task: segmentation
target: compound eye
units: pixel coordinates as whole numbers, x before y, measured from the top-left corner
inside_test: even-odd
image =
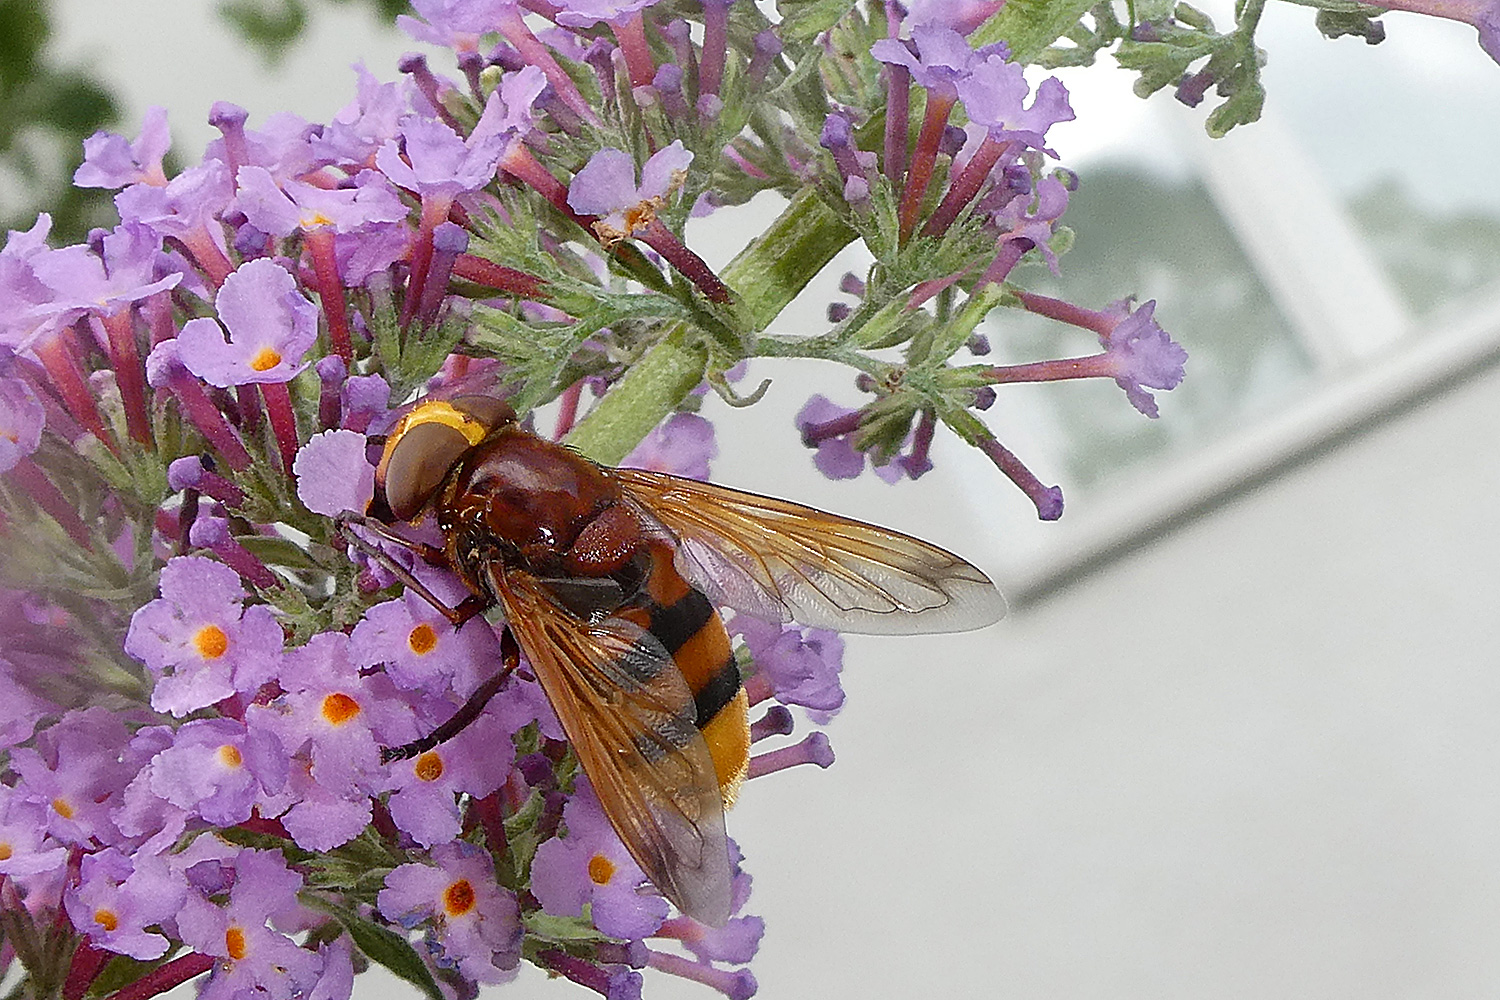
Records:
[[[449,402],[455,409],[477,421],[488,430],[493,430],[503,424],[514,423],[517,418],[513,409],[506,401],[493,396],[475,393],[454,396]]]
[[[419,424],[406,430],[389,445],[377,475],[384,490],[388,506],[398,520],[408,521],[418,515],[442,484],[453,467],[472,446],[464,434],[450,426],[436,422]]]

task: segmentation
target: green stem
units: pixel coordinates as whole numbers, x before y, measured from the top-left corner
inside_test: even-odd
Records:
[[[567,437],[566,442],[590,459],[608,465],[617,464],[703,380],[708,354],[706,349],[685,324],[675,323],[664,339],[630,369],[624,379],[602,398],[589,414]]]
[[[856,234],[813,189],[799,193],[772,224],[725,268],[721,277],[734,292],[736,324],[749,335],[763,331],[835,254],[854,239]],[[701,335],[683,323],[665,326],[666,334],[568,435],[567,443],[595,461],[616,464],[703,381],[709,356]]]

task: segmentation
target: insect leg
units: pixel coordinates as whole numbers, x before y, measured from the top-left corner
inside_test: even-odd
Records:
[[[388,571],[409,589],[425,600],[444,616],[457,628],[489,607],[492,602],[475,594],[466,597],[455,607],[450,607],[440,599],[409,570],[376,546],[347,528],[350,524],[356,524],[389,542],[406,548],[433,565],[447,568],[451,565],[442,549],[402,537],[381,522],[350,512],[344,512],[335,519],[336,529],[345,540]]]
[[[382,762],[410,759],[423,753],[454,737],[475,720],[519,663],[519,646],[508,628],[502,633],[501,642],[502,668],[478,687],[461,708],[449,719],[426,736],[400,747],[383,748],[381,752]]]

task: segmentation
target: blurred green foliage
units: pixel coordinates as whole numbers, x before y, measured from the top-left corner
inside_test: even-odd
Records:
[[[52,49],[51,0],[0,0],[0,227],[25,230],[33,224],[40,210],[52,214],[54,242],[82,241],[90,228],[113,224],[112,191],[73,188],[70,178],[82,158],[82,142],[95,131],[119,127],[120,107],[109,86],[87,66],[63,64]],[[223,23],[261,53],[268,66],[274,66],[305,31],[316,6],[334,4],[367,6],[372,16],[389,23],[408,6],[403,0],[225,0],[218,7]]]
[[[48,17],[49,5],[41,0],[0,0],[0,174],[4,195],[0,202],[1,222],[8,229],[29,228],[40,209],[52,213],[55,232],[67,239],[79,240],[91,226],[107,220],[112,207],[105,192],[75,189],[71,184],[71,173],[81,159],[82,139],[117,120],[118,107],[106,86],[83,68],[59,65],[47,48],[53,31]]]

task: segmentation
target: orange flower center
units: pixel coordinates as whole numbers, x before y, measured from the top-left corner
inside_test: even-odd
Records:
[[[234,745],[226,744],[220,747],[218,751],[218,756],[221,762],[227,767],[236,769],[243,765],[242,755]]]
[[[323,699],[321,711],[325,719],[332,725],[339,726],[347,722],[360,712],[360,705],[354,698],[342,693],[333,693],[328,695]]]
[[[237,926],[231,926],[226,930],[225,937],[226,950],[229,957],[236,961],[243,960],[248,953],[246,937],[243,929]]]
[[[52,801],[51,805],[55,812],[63,819],[73,819],[74,811],[71,805],[64,798],[57,798]]]
[[[414,766],[414,773],[421,780],[431,782],[441,777],[444,771],[444,766],[441,758],[435,751],[429,751],[420,755],[417,759]]]
[[[462,879],[453,883],[445,890],[443,898],[445,910],[450,917],[460,916],[466,913],[476,905],[476,895],[470,882],[466,879]]]
[[[609,884],[616,871],[616,865],[609,859],[602,855],[595,855],[590,860],[588,866],[588,873],[590,878],[595,884],[602,885]]]
[[[12,844],[8,842],[0,842],[0,861],[5,861],[10,859],[14,853]]]
[[[192,640],[200,656],[207,660],[217,659],[226,652],[229,644],[228,635],[216,625],[210,624],[200,628],[194,636]]]
[[[281,363],[283,357],[275,350],[269,346],[261,348],[251,359],[249,365],[254,371],[262,372],[272,369]]]
[[[95,923],[107,932],[113,932],[119,926],[119,920],[116,914],[107,909],[101,908],[94,912],[93,919]]]
[[[409,634],[408,641],[409,648],[418,655],[424,655],[432,651],[437,643],[437,635],[434,629],[428,623],[421,623],[414,627]]]

